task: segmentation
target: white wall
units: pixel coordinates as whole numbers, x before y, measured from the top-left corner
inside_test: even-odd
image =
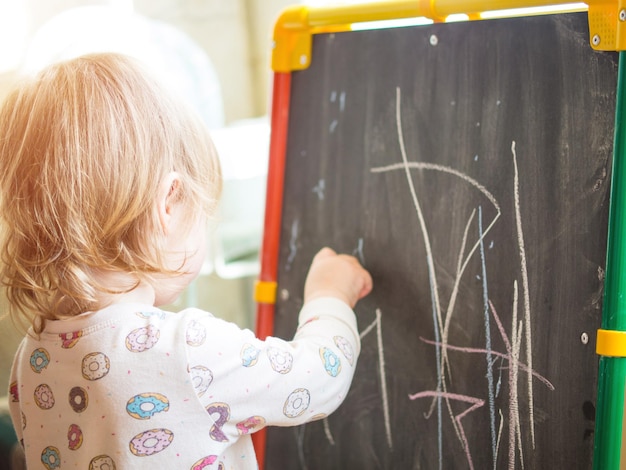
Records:
[[[14,55],[11,51],[25,51],[29,41],[37,30],[52,17],[72,7],[112,4],[122,8],[133,7],[135,12],[148,18],[168,23],[185,32],[205,51],[212,62],[220,82],[226,124],[267,114],[271,74],[269,63],[272,26],[279,13],[284,7],[297,1],[281,0],[133,0],[69,0],[0,0],[0,26],[8,24],[19,25],[8,42],[0,30],[0,62]],[[192,287],[172,308],[178,309],[190,302],[245,327],[253,327],[254,304],[252,299],[255,274],[227,280],[213,273],[200,277]],[[6,310],[6,298],[0,294],[0,397],[5,394],[8,386],[8,372],[12,357],[22,334],[16,331],[9,319],[1,317]],[[16,69],[4,70],[0,67],[0,101],[4,98],[10,85],[18,75]],[[7,18],[7,11],[16,15],[14,21]]]
[[[298,0],[97,0],[0,0],[0,27],[5,24],[18,25],[18,31],[10,33],[16,37],[9,42],[0,41],[0,58],[14,55],[14,51],[24,48],[37,30],[54,15],[74,7],[93,5],[112,5],[122,8],[133,8],[135,12],[148,18],[165,22],[174,26],[185,32],[205,50],[216,69],[220,79],[225,105],[226,122],[230,122],[245,118],[259,116],[267,113],[267,101],[270,78],[269,62],[272,26],[280,11]],[[6,92],[6,86],[14,77],[14,71],[4,71],[0,70],[0,101]],[[0,30],[0,38],[4,39],[4,33]],[[13,15],[15,19],[9,19],[9,15]]]

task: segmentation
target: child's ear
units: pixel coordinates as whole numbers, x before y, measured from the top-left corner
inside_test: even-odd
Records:
[[[180,199],[181,183],[180,175],[176,172],[169,172],[163,180],[158,191],[157,202],[157,207],[160,224],[165,234],[168,234],[172,228],[171,225],[176,218],[175,215],[176,211],[179,210],[181,205],[179,203]]]

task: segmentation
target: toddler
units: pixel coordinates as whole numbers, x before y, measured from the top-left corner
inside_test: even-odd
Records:
[[[0,162],[1,274],[14,318],[31,325],[14,358],[9,397],[13,422],[30,468],[133,469],[257,469],[250,435],[268,425],[291,426],[326,417],[338,407],[348,392],[361,346],[352,307],[373,288],[371,278],[355,258],[324,248],[313,259],[304,288],[304,305],[299,314],[299,329],[291,342],[271,337],[262,342],[250,332],[193,307],[175,314],[157,308],[173,301],[198,273],[203,261],[207,223],[215,211],[222,190],[219,160],[206,130],[194,114],[171,97],[134,61],[122,55],[106,53],[85,56],[48,67],[34,79],[20,85],[6,99],[0,112]]]

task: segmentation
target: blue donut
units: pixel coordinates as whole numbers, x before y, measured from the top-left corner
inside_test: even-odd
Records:
[[[48,366],[50,360],[48,352],[44,348],[39,348],[34,350],[30,357],[30,363],[31,367],[34,372],[39,373]]]
[[[333,377],[336,377],[340,373],[341,369],[341,363],[339,358],[333,351],[323,346],[320,350],[320,356],[322,360],[325,369],[327,373]]]
[[[154,318],[158,318],[159,320],[163,320],[166,316],[164,312],[160,311],[138,311],[140,312],[136,312],[136,315],[142,318],[147,319],[154,317]]]
[[[61,463],[59,451],[56,447],[48,446],[43,451],[41,455],[41,461],[44,466],[47,470],[53,470],[60,467]]]
[[[243,367],[249,367],[253,366],[257,363],[260,351],[260,350],[256,348],[252,345],[247,342],[243,347],[241,353],[241,358]]]
[[[163,395],[156,393],[143,393],[135,396],[128,401],[126,408],[129,415],[136,419],[144,420],[149,419],[157,413],[163,412],[169,410],[169,400]]]

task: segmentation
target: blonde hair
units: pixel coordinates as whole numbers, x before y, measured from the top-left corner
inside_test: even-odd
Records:
[[[174,99],[134,60],[118,54],[105,53],[85,56],[48,67],[34,79],[21,85],[7,97],[0,112],[0,220],[2,224],[1,265],[0,273],[14,317],[28,318],[37,334],[42,331],[46,320],[66,317],[99,308],[96,294],[109,291],[97,281],[96,270],[131,273],[139,282],[166,271],[160,244],[162,230],[155,202],[156,194],[163,179],[172,171],[181,176],[180,197],[190,209],[189,230],[199,214],[213,215],[219,200],[222,184],[219,161],[208,132],[195,114]]]

